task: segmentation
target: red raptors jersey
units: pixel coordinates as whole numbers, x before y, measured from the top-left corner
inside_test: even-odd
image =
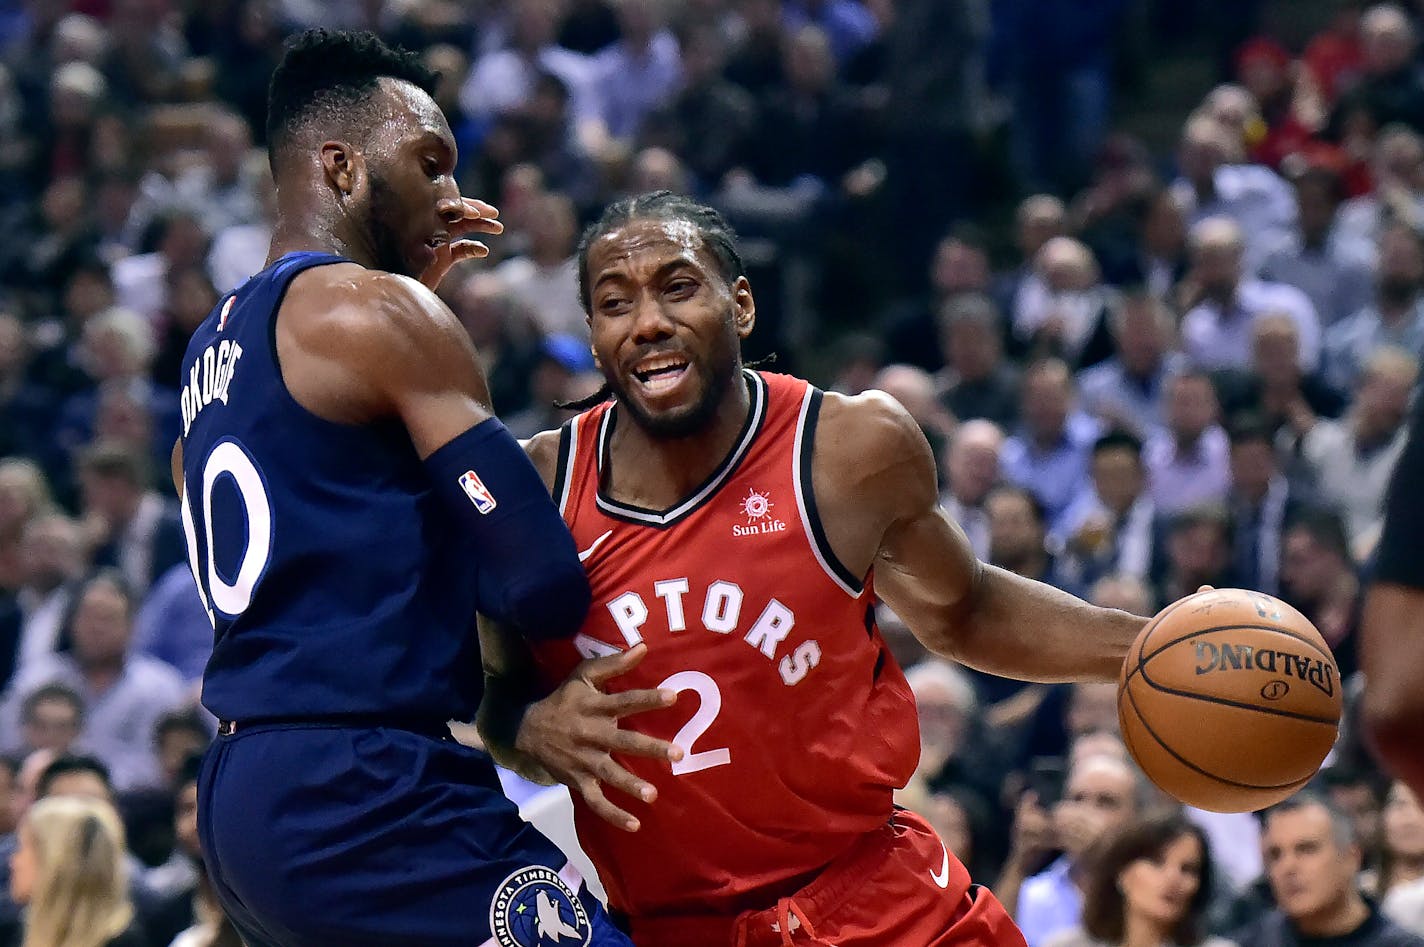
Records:
[[[618,800],[641,819],[642,830],[629,834],[597,818],[574,793],[578,836],[602,875],[613,907],[630,915],[729,913],[763,906],[793,891],[866,832],[886,823],[892,808],[892,791],[907,782],[918,759],[918,725],[913,696],[874,623],[872,588],[837,562],[821,528],[811,487],[811,456],[821,393],[799,378],[747,371],[751,410],[737,443],[717,471],[690,496],[667,511],[654,511],[617,503],[599,490],[614,427],[629,420],[608,403],[571,420],[563,430],[555,495],[584,559],[593,592],[593,606],[577,639],[539,644],[536,656],[550,685],[562,680],[579,660],[647,642],[649,655],[616,689],[668,687],[680,692],[676,707],[630,717],[628,727],[677,743],[687,755],[679,764],[626,758],[623,764],[659,789],[655,804]]]

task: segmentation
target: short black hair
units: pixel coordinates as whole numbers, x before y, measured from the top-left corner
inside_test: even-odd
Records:
[[[112,793],[113,785],[109,769],[105,764],[95,757],[86,755],[75,755],[71,754],[58,757],[46,766],[37,779],[35,794],[37,800],[49,796],[53,783],[60,777],[72,773],[91,773],[101,780],[105,787]]]
[[[599,219],[584,230],[577,247],[577,258],[580,300],[586,312],[591,312],[591,290],[587,268],[588,251],[593,242],[617,228],[635,220],[644,219],[687,222],[696,228],[717,262],[722,276],[730,283],[745,275],[745,268],[736,244],[736,233],[718,210],[667,190],[658,190],[623,199],[608,205]]]
[[[1095,458],[1099,454],[1110,450],[1123,449],[1130,451],[1141,460],[1141,455],[1143,448],[1143,443],[1137,436],[1128,431],[1120,429],[1112,429],[1100,436],[1094,443],[1092,449],[1092,454]]]
[[[170,711],[160,716],[155,725],[154,732],[155,742],[160,741],[169,734],[186,732],[197,737],[206,744],[212,737],[212,731],[198,711],[192,708],[183,708]]]
[[[990,489],[986,495],[986,501],[997,495],[1008,495],[1020,497],[1027,503],[1035,520],[1040,527],[1046,526],[1048,518],[1048,510],[1043,501],[1032,491],[1024,487],[1010,483],[999,483]]]
[[[1264,443],[1268,446],[1274,446],[1274,431],[1264,416],[1254,413],[1243,413],[1233,419],[1228,429],[1229,442],[1233,447],[1249,443]]]
[[[61,701],[69,705],[75,712],[76,725],[83,726],[85,711],[83,700],[75,690],[61,683],[53,682],[38,688],[27,695],[21,705],[21,722],[32,721],[36,708],[42,703],[53,701]]]
[[[270,161],[275,172],[278,154],[302,125],[317,119],[338,123],[349,122],[354,114],[369,106],[379,79],[386,77],[409,82],[433,95],[438,75],[424,66],[418,54],[390,47],[372,32],[314,29],[303,32],[287,42],[283,57],[273,74],[268,89],[267,134]]]
[[[1338,508],[1316,502],[1301,507],[1290,516],[1285,525],[1286,533],[1299,530],[1307,534],[1318,544],[1331,551],[1347,564],[1353,563],[1348,533],[1343,516]]]

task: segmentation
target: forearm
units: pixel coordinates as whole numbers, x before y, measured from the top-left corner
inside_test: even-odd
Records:
[[[518,734],[525,717],[537,696],[509,679],[486,673],[484,694],[477,712],[476,725],[487,750],[496,763],[531,781],[550,786],[556,781],[532,755],[518,748]]]
[[[986,564],[973,592],[944,630],[941,652],[978,670],[1018,679],[1044,682],[1116,680],[1129,647],[1149,619],[1118,610],[1097,607],[1047,585]]]

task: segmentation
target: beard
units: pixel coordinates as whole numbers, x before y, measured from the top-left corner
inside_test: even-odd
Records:
[[[690,405],[655,415],[648,413],[641,402],[628,391],[620,378],[608,371],[605,376],[609,386],[621,407],[627,410],[636,424],[650,435],[659,439],[678,439],[696,436],[706,430],[713,422],[725,396],[739,374],[740,361],[734,353],[713,358],[710,362],[690,361],[689,370],[694,367],[700,370],[711,366],[711,370],[706,372],[707,382],[697,399]]]
[[[370,189],[367,230],[375,257],[374,262],[377,269],[410,277],[420,276],[402,249],[402,244],[395,228],[388,222],[397,219],[405,212],[387,180],[374,169],[369,171]]]

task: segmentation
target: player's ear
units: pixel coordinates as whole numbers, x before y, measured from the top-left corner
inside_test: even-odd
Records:
[[[322,144],[320,152],[321,163],[327,179],[341,198],[348,198],[358,195],[364,191],[366,183],[366,172],[364,158],[348,142],[337,140],[328,140]]]
[[[749,282],[745,276],[739,276],[732,286],[733,302],[734,306],[733,319],[738,336],[743,339],[749,336],[754,328],[756,313],[756,306]]]

